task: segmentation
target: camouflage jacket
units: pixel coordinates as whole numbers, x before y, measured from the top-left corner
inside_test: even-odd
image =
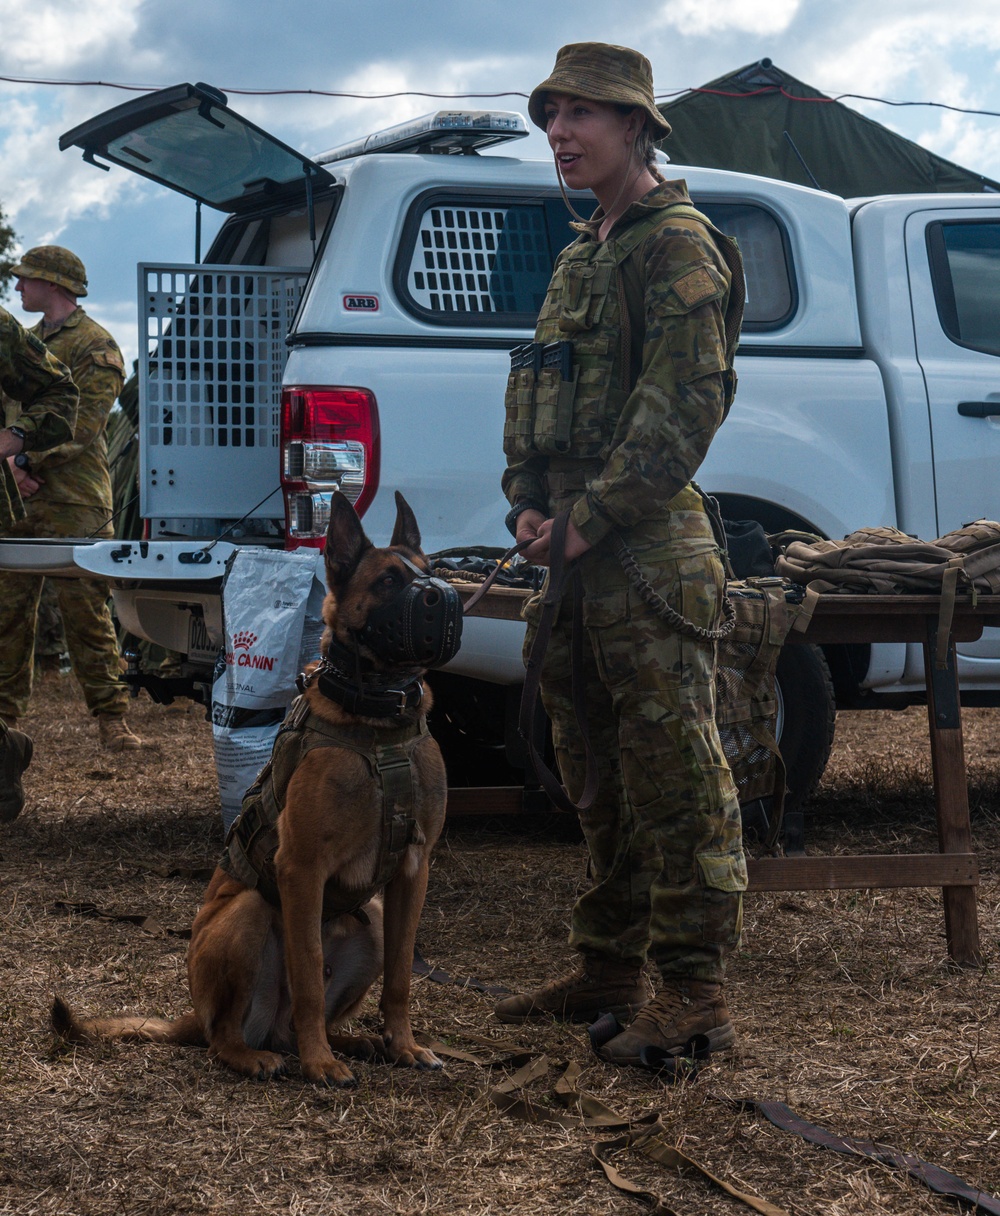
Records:
[[[72,439],[32,459],[32,469],[44,483],[32,498],[33,503],[57,502],[95,507],[110,514],[113,508],[106,433],[108,416],[124,384],[124,361],[118,345],[107,331],[85,313],[83,307],[79,307],[55,330],[45,332],[41,322],[29,331],[44,341],[50,352],[69,367],[80,392],[78,418]],[[18,418],[8,410],[7,423],[15,422]]]
[[[0,307],[0,392],[20,403],[17,422],[25,432],[24,450],[34,455],[72,438],[76,418],[79,394],[68,369],[47,351],[43,344],[25,329],[4,309]],[[23,518],[24,509],[7,461],[0,461],[0,532],[6,532],[16,520]]]
[[[506,398],[504,444],[508,462],[502,485],[508,499],[551,503],[571,482],[575,487],[571,517],[585,540],[597,545],[609,531],[663,516],[676,506],[701,508],[688,486],[728,408],[736,384],[731,361],[742,316],[743,288],[738,249],[692,208],[684,182],[663,183],[629,207],[603,242],[596,238],[601,216],[576,227],[581,234],[558,258],[537,325],[535,366],[512,366]],[[642,299],[644,316],[631,317],[629,294]]]

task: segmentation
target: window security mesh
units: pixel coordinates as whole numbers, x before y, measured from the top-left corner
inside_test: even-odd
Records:
[[[279,484],[278,438],[281,379],[287,355],[285,340],[309,271],[303,269],[145,264],[139,267],[140,331],[140,455],[143,514],[175,517],[239,517]]]
[[[429,207],[422,217],[412,256],[406,284],[415,303],[433,313],[536,313],[541,306],[551,272],[552,263],[544,211],[540,205],[513,205],[505,206],[466,205]]]

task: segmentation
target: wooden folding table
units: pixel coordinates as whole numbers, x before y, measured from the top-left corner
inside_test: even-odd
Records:
[[[947,945],[951,958],[962,965],[979,965],[981,959],[975,893],[980,878],[972,842],[956,662],[955,642],[977,641],[985,627],[1000,627],[1000,596],[980,596],[974,605],[970,599],[958,599],[950,626],[944,668],[935,666],[941,600],[935,595],[859,596],[836,593],[821,596],[807,630],[790,634],[788,643],[835,643],[920,642],[923,646],[933,781],[939,841],[938,853],[853,856],[796,856],[750,860],[750,891],[883,888],[928,886],[942,888]],[[507,787],[455,787],[448,792],[451,814],[500,814],[525,811],[525,791],[519,786]],[[527,591],[494,586],[485,596],[474,614],[499,619],[517,620]],[[465,600],[477,589],[471,584],[457,585]]]

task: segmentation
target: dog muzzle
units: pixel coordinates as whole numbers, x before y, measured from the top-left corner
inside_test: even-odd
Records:
[[[427,574],[403,557],[404,564],[416,571],[416,577],[385,604],[371,613],[359,636],[360,640],[383,661],[393,665],[426,668],[442,667],[456,656],[461,644],[463,613],[461,599],[456,589],[445,581]]]

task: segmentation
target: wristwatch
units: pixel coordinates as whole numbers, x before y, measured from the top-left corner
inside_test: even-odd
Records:
[[[6,428],[15,437],[20,439],[23,445],[26,443],[26,434],[23,429],[16,425],[12,425]]]
[[[29,472],[31,471],[31,464],[30,457],[23,451],[13,456],[13,462],[15,466]]]
[[[537,510],[545,515],[546,507],[534,500],[524,499],[515,503],[505,517],[505,526],[512,536],[516,538],[516,522],[519,516],[526,510]]]

